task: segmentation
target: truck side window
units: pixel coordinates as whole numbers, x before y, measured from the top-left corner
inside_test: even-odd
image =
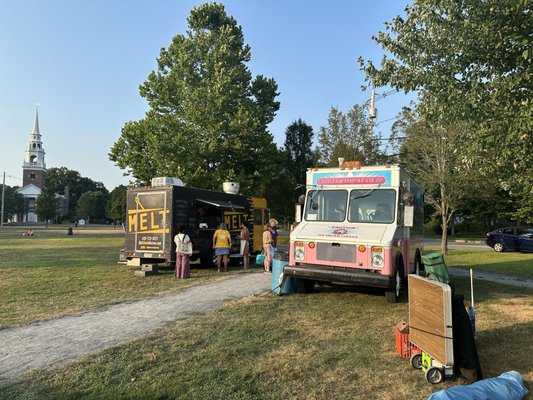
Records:
[[[253,221],[254,221],[253,224],[258,226],[262,226],[263,224],[262,214],[262,210],[260,209],[258,210],[254,210]]]

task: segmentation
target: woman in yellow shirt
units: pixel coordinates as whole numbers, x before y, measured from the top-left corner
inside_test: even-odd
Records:
[[[213,246],[217,260],[217,271],[220,272],[221,264],[221,259],[223,258],[224,265],[224,269],[226,272],[229,260],[229,253],[231,246],[231,237],[229,231],[226,230],[226,225],[222,222],[219,227],[215,232],[213,238]]]

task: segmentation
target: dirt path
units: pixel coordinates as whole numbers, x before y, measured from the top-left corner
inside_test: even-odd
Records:
[[[158,297],[115,305],[77,316],[65,317],[0,331],[0,382],[14,378],[33,368],[45,368],[63,362],[76,359],[83,354],[101,350],[125,341],[141,337],[166,322],[188,318],[192,313],[205,312],[220,307],[224,301],[266,292],[271,286],[271,275],[265,275],[259,271],[247,274],[242,274],[223,280],[187,289],[177,294]],[[503,275],[475,271],[474,278],[523,287],[533,288],[533,280],[522,280]],[[450,275],[469,276],[469,270],[449,268]]]
[[[85,353],[101,350],[125,341],[141,337],[166,322],[188,318],[192,313],[208,311],[220,307],[224,301],[256,294],[269,290],[271,286],[271,276],[258,271],[246,274],[242,274],[223,280],[187,289],[177,294],[158,297],[132,302],[118,304],[77,316],[70,316],[0,331],[0,382],[14,378],[33,368],[45,368],[66,361],[75,359]]]

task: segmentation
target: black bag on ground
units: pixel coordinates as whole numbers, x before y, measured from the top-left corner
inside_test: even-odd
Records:
[[[471,323],[469,316],[464,305],[464,295],[458,294],[452,296],[452,313],[453,335],[454,362],[455,372],[456,376],[460,374],[471,383],[475,382],[482,379],[482,374]]]

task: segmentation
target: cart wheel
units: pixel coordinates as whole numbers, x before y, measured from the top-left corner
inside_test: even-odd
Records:
[[[425,375],[426,380],[430,383],[433,384],[437,384],[443,382],[444,378],[444,374],[442,368],[432,367],[428,369],[427,368]]]
[[[413,368],[418,369],[418,370],[422,369],[422,357],[421,353],[414,353],[410,358],[410,362]]]

